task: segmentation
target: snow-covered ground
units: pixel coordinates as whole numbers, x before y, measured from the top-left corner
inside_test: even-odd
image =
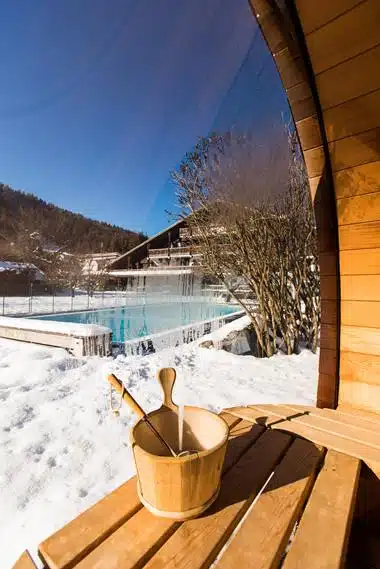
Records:
[[[61,526],[133,475],[134,471],[128,433],[136,417],[123,405],[119,419],[109,410],[109,387],[105,376],[112,370],[123,382],[147,412],[161,405],[161,394],[155,378],[158,368],[165,366],[175,366],[178,371],[178,384],[174,391],[174,400],[218,410],[230,406],[260,402],[288,402],[310,404],[315,403],[317,378],[317,356],[308,351],[293,356],[277,355],[269,359],[259,359],[249,356],[238,356],[214,349],[201,348],[195,343],[146,356],[107,358],[74,358],[62,350],[0,339],[0,566],[4,569],[11,566],[23,548],[29,548],[35,560],[37,545]],[[242,324],[232,323],[227,325],[227,331]],[[222,329],[213,333],[218,339],[223,334]]]

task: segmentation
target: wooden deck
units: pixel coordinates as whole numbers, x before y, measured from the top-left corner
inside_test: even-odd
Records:
[[[142,506],[137,497],[135,477],[131,479],[43,542],[38,551],[48,569],[138,569],[142,568],[203,569],[213,564],[222,569],[242,568],[327,569],[359,567],[365,569],[379,568],[380,542],[376,533],[369,532],[367,515],[372,506],[379,514],[379,479],[366,465],[378,467],[380,463],[380,420],[342,412],[287,405],[261,405],[228,409],[223,414],[230,427],[230,438],[223,471],[222,489],[217,501],[202,517],[182,523],[154,516]],[[16,567],[22,569],[32,567],[27,556]],[[365,486],[371,476],[376,486]],[[367,504],[363,504],[363,496],[367,490]],[[364,478],[364,494],[360,487]],[[353,518],[354,530],[350,540]]]

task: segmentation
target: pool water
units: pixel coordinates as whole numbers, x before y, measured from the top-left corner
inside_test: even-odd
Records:
[[[122,342],[151,335],[160,332],[188,325],[196,322],[207,321],[236,312],[241,309],[234,306],[201,302],[189,302],[185,303],[173,302],[174,303],[140,305],[120,307],[112,309],[105,309],[38,316],[38,320],[46,320],[64,322],[88,324],[97,324],[109,327],[113,331],[113,342]]]

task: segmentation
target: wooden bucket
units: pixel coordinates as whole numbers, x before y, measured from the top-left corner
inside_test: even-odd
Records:
[[[215,501],[219,493],[222,469],[227,445],[229,430],[227,423],[219,416],[205,409],[185,405],[184,412],[183,435],[183,449],[197,452],[186,456],[173,457],[152,432],[144,418],[137,422],[131,433],[131,439],[138,480],[138,492],[141,503],[155,515],[180,520],[185,520],[200,515]],[[149,419],[173,449],[179,453],[178,407],[172,402],[171,393],[175,378],[175,372],[174,377],[166,383],[161,380],[165,398],[163,407],[147,415]]]

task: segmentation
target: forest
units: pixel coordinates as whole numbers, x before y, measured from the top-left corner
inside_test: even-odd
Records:
[[[29,261],[32,259],[22,259],[25,242],[34,237],[45,249],[58,250],[78,254],[85,254],[97,252],[125,252],[146,239],[146,235],[103,222],[90,219],[47,202],[32,194],[13,189],[7,185],[0,183],[0,259]]]

